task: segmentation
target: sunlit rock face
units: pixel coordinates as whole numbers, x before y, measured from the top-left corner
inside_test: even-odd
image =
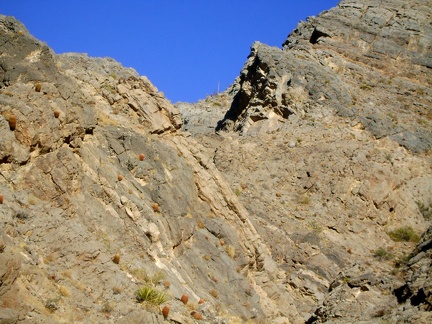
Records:
[[[133,322],[161,323],[165,320],[181,323],[192,323],[201,316],[206,323],[245,322],[283,323],[377,321],[430,323],[430,228],[432,204],[430,30],[431,9],[427,1],[343,1],[336,7],[299,24],[279,49],[255,42],[239,77],[227,91],[193,103],[171,104],[149,79],[109,58],[93,58],[77,53],[56,55],[47,45],[32,37],[22,24],[11,17],[0,17],[0,322]],[[149,302],[139,303],[135,293],[144,286],[159,293],[161,305]]]

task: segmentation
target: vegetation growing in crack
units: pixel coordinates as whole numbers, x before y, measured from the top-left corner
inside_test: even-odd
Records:
[[[400,242],[412,242],[416,243],[420,240],[420,236],[409,226],[405,226],[397,229],[393,231],[388,232],[388,234],[393,241]]]
[[[157,305],[162,305],[160,304],[164,303],[170,299],[168,295],[164,292],[160,291],[152,286],[147,285],[138,289],[135,294],[137,302],[141,303],[146,302]]]
[[[394,255],[388,251],[388,250],[382,247],[379,247],[376,251],[375,249],[373,256],[380,261],[385,261],[390,260],[394,258]]]

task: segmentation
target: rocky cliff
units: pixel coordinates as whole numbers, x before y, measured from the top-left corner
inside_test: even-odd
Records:
[[[431,11],[426,1],[392,2],[371,0],[364,2],[342,1],[339,6],[299,24],[280,50],[256,42],[240,75],[229,91],[194,104],[180,103],[173,105],[146,78],[108,58],[91,58],[81,54],[57,55],[43,43],[32,37],[22,24],[11,17],[0,17],[0,323],[33,322],[194,323],[269,323],[410,321],[429,323],[432,318],[430,276],[432,186],[430,65]],[[139,289],[160,292],[160,307],[137,295]]]
[[[104,320],[116,322],[163,322],[162,312],[148,304],[141,305],[136,302],[135,293],[142,286],[163,291],[171,308],[169,320],[187,324],[194,321],[193,312],[200,313],[208,322],[221,321],[225,318],[263,319],[270,316],[284,318],[266,291],[276,285],[268,280],[274,263],[266,246],[249,219],[249,215],[202,147],[190,136],[179,131],[181,124],[180,113],[147,79],[109,59],[95,59],[79,54],[56,55],[44,44],[32,37],[22,24],[10,17],[1,16],[0,164],[1,168],[0,188],[1,252],[0,318],[2,322],[98,322]],[[288,292],[283,292],[285,309],[296,315]],[[185,306],[179,299],[185,293],[191,301]],[[269,282],[268,287],[258,286],[262,282]]]
[[[178,104],[188,122],[185,126],[200,142],[214,152],[213,159],[218,169],[222,171],[249,212],[258,231],[268,244],[281,272],[277,281],[292,289],[297,309],[307,322],[396,321],[427,322],[431,319],[428,282],[430,265],[427,254],[412,251],[416,235],[430,228],[432,191],[431,164],[431,48],[430,7],[426,1],[399,2],[395,1],[342,1],[339,6],[299,24],[283,44],[281,49],[256,42],[237,80],[227,92],[217,97],[210,97],[193,105]],[[198,118],[212,119],[223,115],[215,128],[219,135],[204,134]],[[404,240],[395,239],[394,232],[407,234]],[[416,283],[412,292],[407,281]],[[226,103],[226,96],[232,96],[232,102]],[[409,279],[409,272],[416,279]]]
[[[430,25],[431,11],[429,1],[354,1],[344,0],[337,7],[299,24],[283,44],[283,50],[256,42],[238,80],[239,91],[235,95],[233,104],[217,128],[245,132],[276,129],[282,126],[291,114],[300,116],[311,115],[320,119],[318,111],[323,106],[330,106],[341,115],[358,121],[378,139],[386,137],[415,152],[430,150],[432,143],[432,135],[429,122],[431,118],[431,85],[430,70],[432,66],[432,29]]]

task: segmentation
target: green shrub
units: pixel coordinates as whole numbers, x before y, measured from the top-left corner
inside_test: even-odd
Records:
[[[156,305],[160,305],[165,302],[169,300],[169,299],[168,295],[150,286],[144,286],[140,288],[139,288],[137,292],[136,293],[136,300],[140,303],[144,302],[148,302]]]
[[[388,234],[393,241],[402,242],[417,242],[420,240],[420,236],[414,232],[414,231],[410,226],[406,226],[397,229],[388,233]]]
[[[384,261],[392,259],[394,257],[392,253],[390,253],[385,249],[383,247],[379,247],[374,253],[374,257],[381,261]]]

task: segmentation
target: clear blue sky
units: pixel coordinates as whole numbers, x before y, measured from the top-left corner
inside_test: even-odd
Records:
[[[127,67],[133,67],[141,75],[147,76],[172,102],[181,101],[193,102],[217,91],[219,81],[221,90],[226,89],[238,75],[249,53],[251,44],[256,41],[279,47],[299,21],[337,5],[340,0],[273,0],[266,1],[244,0],[121,0],[0,0],[0,13],[13,16],[25,24],[32,35],[48,44],[56,53],[79,52],[98,57],[112,57]]]

